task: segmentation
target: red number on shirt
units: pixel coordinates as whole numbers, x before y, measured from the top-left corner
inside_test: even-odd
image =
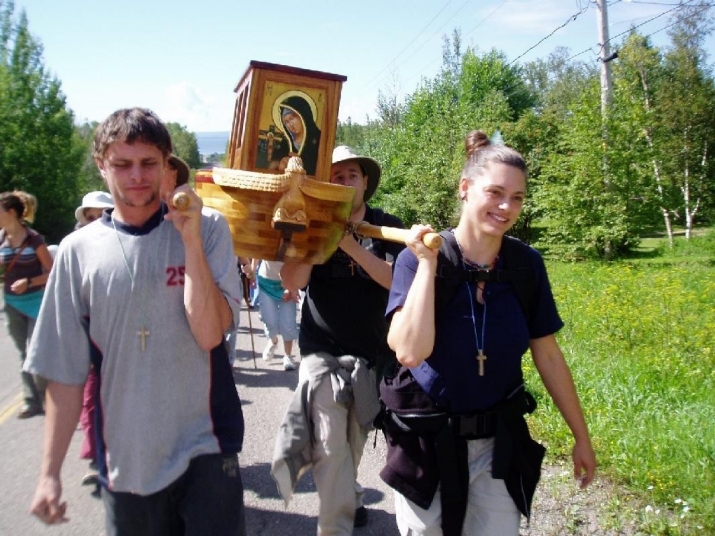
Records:
[[[167,286],[183,286],[184,284],[185,266],[180,266],[178,267],[167,267],[166,271],[167,275]]]

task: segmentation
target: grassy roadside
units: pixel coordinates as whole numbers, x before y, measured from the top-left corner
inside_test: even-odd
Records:
[[[715,231],[688,241],[679,237],[672,251],[662,241],[645,244],[653,251],[634,259],[610,264],[589,263],[575,264],[548,262],[550,277],[565,326],[558,338],[572,369],[597,451],[601,474],[628,489],[633,499],[622,505],[615,496],[614,509],[630,508],[628,517],[621,510],[619,518],[631,517],[645,535],[715,534],[715,335]],[[571,445],[570,435],[527,359],[525,363],[528,384],[541,404],[530,422],[535,436],[548,444],[551,462],[569,457]]]

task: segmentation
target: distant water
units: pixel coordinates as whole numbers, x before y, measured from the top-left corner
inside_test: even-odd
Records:
[[[207,156],[213,154],[225,154],[230,135],[230,132],[196,132],[195,134],[198,144],[199,154]]]

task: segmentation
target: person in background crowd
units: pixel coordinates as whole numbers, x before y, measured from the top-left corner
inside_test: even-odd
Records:
[[[160,191],[173,144],[166,127],[150,109],[133,108],[116,111],[96,128],[93,156],[116,205],[99,220],[68,235],[61,243],[24,369],[48,378],[46,436],[39,481],[30,511],[48,525],[67,522],[66,503],[61,503],[61,467],[80,413],[83,388],[91,361],[98,374],[97,400],[101,405],[97,452],[107,536],[172,534],[245,535],[243,492],[238,460],[245,426],[223,336],[231,328],[240,308],[240,286],[228,223],[217,211],[203,211],[201,199],[185,185],[178,188],[191,198],[188,209],[180,211],[162,201]]]
[[[168,199],[175,191],[177,187],[188,184],[190,173],[190,169],[187,163],[183,159],[173,154],[168,158],[168,164],[164,171],[164,176],[161,189],[160,196],[166,203],[170,203],[171,199]]]
[[[296,369],[293,357],[293,343],[298,337],[297,312],[296,305],[298,298],[298,293],[283,288],[280,278],[280,272],[283,262],[263,260],[259,265],[257,278],[262,298],[259,303],[259,309],[268,343],[262,354],[263,360],[268,363],[274,358],[278,343],[278,336],[282,336],[284,349],[283,364],[284,370],[289,371]]]
[[[75,211],[75,217],[77,221],[75,226],[75,230],[80,228],[100,218],[104,209],[113,207],[113,201],[110,194],[102,191],[92,191],[83,196],[82,203]]]
[[[255,276],[251,266],[251,260],[247,258],[236,256],[236,263],[240,276],[242,288],[242,294],[247,310],[250,305],[250,296],[246,301],[246,293],[247,289],[245,287],[246,283],[244,279],[248,281],[249,289],[250,294],[250,287]],[[228,349],[229,361],[232,367],[236,358],[236,347],[239,327],[238,322],[235,322],[235,329],[230,330],[225,336]],[[246,312],[250,315],[250,310]]]
[[[89,471],[83,477],[81,481],[82,485],[95,486],[92,495],[98,498],[100,497],[100,487],[96,456],[96,428],[95,424],[97,417],[95,396],[98,386],[98,380],[95,368],[91,365],[84,388],[83,395],[82,409],[80,417],[80,421],[84,434],[84,438],[80,450],[80,458],[89,460]],[[76,223],[75,230],[79,229],[101,217],[104,210],[114,206],[111,194],[101,191],[93,191],[84,195],[82,203],[75,211]]]
[[[289,497],[295,484],[293,476],[310,461],[320,501],[318,523],[318,535],[351,535],[354,528],[368,523],[368,513],[363,504],[363,490],[357,481],[358,467],[372,422],[379,409],[375,383],[384,363],[395,358],[386,343],[387,326],[384,313],[392,278],[391,262],[405,245],[374,239],[361,239],[349,233],[340,241],[338,250],[321,266],[286,261],[281,270],[283,287],[295,292],[308,285],[303,304],[299,335],[301,355],[298,386],[278,436],[272,471],[283,497]],[[397,227],[403,226],[399,219],[367,204],[379,184],[381,169],[376,160],[361,156],[347,146],[339,146],[333,150],[330,182],[355,189],[350,221]],[[292,439],[294,431],[312,430],[302,444]],[[300,407],[305,384],[311,390],[308,407]],[[307,413],[310,423],[301,420]]]
[[[395,509],[400,535],[518,535],[521,512],[528,517],[544,449],[530,437],[523,415],[535,409],[534,399],[525,390],[521,364],[523,355],[529,349],[537,371],[575,438],[572,469],[582,488],[593,480],[596,460],[572,377],[554,335],[563,325],[554,301],[543,260],[537,251],[504,235],[518,219],[526,194],[526,163],[519,153],[505,145],[493,145],[482,131],[473,131],[465,139],[467,157],[457,189],[463,206],[458,224],[444,240],[453,241],[460,260],[447,283],[444,269],[438,273],[438,257],[446,254],[424,247],[422,236],[433,229],[417,224],[396,262],[387,314],[392,317],[388,339],[402,367],[393,377],[386,376],[380,390],[389,412],[403,410],[400,427],[387,425],[388,461],[380,476],[395,489]],[[533,278],[530,309],[524,310],[514,279],[490,278],[490,274],[511,274],[505,263],[505,247],[520,249]],[[391,407],[396,385],[409,394],[412,407]],[[445,284],[456,281],[441,310],[436,311],[436,298],[444,298]]]
[[[44,290],[53,261],[43,237],[27,225],[34,221],[37,202],[35,197],[25,192],[15,191],[0,194],[0,268],[4,285],[4,311],[9,334],[20,353],[21,365],[25,362],[27,347],[34,331],[36,320],[44,294]],[[45,379],[23,371],[22,378],[24,403],[17,417],[23,419],[44,414]]]

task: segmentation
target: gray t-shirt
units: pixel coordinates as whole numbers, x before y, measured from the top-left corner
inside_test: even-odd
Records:
[[[240,451],[243,435],[243,418],[230,367],[222,344],[211,352],[202,351],[191,333],[184,306],[184,245],[172,222],[163,220],[164,206],[141,229],[116,223],[116,231],[107,212],[100,220],[68,235],[59,246],[24,369],[57,382],[72,385],[84,384],[91,362],[99,375],[98,408],[98,453],[100,470],[107,478],[105,484],[115,491],[148,495],[164,488],[185,472],[191,459],[202,454]],[[205,253],[214,279],[238,320],[241,289],[227,221],[217,212],[205,209],[202,215],[202,235]],[[142,352],[140,332],[144,327],[149,332]]]

